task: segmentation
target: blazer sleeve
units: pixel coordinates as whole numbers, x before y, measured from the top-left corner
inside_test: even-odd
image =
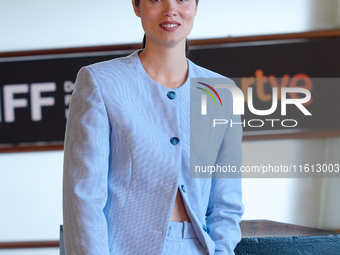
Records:
[[[107,201],[108,193],[108,182],[110,127],[108,116],[102,96],[94,75],[89,68],[85,67],[78,72],[74,93],[72,94],[67,122],[64,149],[63,199],[63,221],[64,227],[65,249],[67,255],[109,255],[109,249],[106,218],[103,211]]]
[[[228,255],[234,254],[234,250],[241,237],[241,232],[239,224],[244,211],[244,207],[242,203],[242,196],[241,177],[239,172],[236,172],[231,174],[229,179],[227,173],[220,173],[222,176],[216,175],[212,180],[211,190],[206,217],[208,232],[215,244],[215,254]],[[239,171],[242,164],[242,150],[241,146],[242,134],[242,124],[238,124],[232,126],[228,125],[218,154],[216,163],[220,166],[235,166],[236,171]],[[233,115],[232,119],[234,123],[240,123],[241,121],[239,115]]]

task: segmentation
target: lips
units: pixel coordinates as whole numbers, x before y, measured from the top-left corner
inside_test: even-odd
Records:
[[[168,21],[167,22],[163,22],[159,24],[160,28],[161,28],[166,31],[171,32],[177,30],[180,26],[181,24],[177,22],[171,21],[173,22]]]

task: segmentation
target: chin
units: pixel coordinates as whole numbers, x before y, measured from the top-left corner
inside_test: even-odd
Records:
[[[171,37],[173,38],[167,38],[163,40],[163,43],[167,44],[171,46],[172,45],[174,46],[186,40],[186,37],[182,38],[184,37],[179,38],[175,37],[177,38]]]

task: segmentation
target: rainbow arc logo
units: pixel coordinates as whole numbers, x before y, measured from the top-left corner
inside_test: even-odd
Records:
[[[216,90],[211,86],[205,83],[200,82],[196,82],[198,83],[204,86],[205,86],[211,90],[217,97],[222,107],[222,102],[220,97]],[[213,100],[215,104],[216,106],[217,104],[217,103],[214,96],[213,95],[210,91],[204,88],[199,87],[195,87],[206,92]]]

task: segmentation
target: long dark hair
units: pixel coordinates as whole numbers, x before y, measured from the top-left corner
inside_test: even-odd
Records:
[[[186,40],[186,44],[185,49],[186,57],[190,56],[189,55],[190,50],[189,49],[189,43],[187,39]],[[142,43],[142,47],[144,50],[146,43],[146,35],[145,33],[143,39]],[[135,5],[138,6],[139,6],[140,0],[135,0]],[[196,0],[196,5],[198,4],[198,0]]]

